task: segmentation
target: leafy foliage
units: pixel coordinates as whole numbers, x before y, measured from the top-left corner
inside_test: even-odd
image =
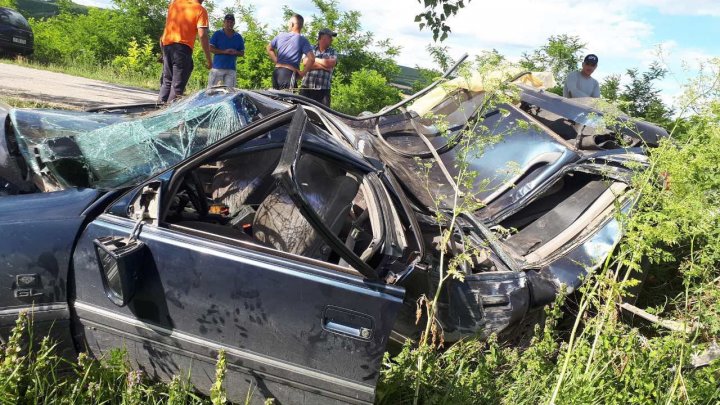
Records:
[[[601,97],[611,102],[616,102],[619,98],[620,92],[620,88],[621,76],[617,74],[607,76],[603,82],[600,86]]]
[[[667,72],[655,61],[646,72],[641,72],[636,68],[627,70],[628,83],[621,87],[622,76],[618,75],[612,75],[606,78],[601,86],[601,96],[611,102],[615,102],[623,111],[631,116],[659,124],[666,127],[671,125],[673,111],[665,105],[660,96],[660,90],[655,88],[656,82],[664,77]]]
[[[566,403],[715,403],[719,397],[720,360],[711,361],[700,369],[691,365],[693,355],[713,346],[720,331],[720,288],[720,217],[716,214],[720,201],[720,171],[717,164],[720,156],[720,58],[706,65],[706,71],[687,86],[682,110],[695,113],[674,129],[673,136],[679,141],[666,141],[651,151],[648,167],[639,169],[632,181],[638,199],[632,216],[619,216],[625,233],[614,258],[588,277],[579,293],[572,296],[572,305],[563,306],[561,296],[549,312],[544,327],[536,329],[536,335],[528,349],[505,347],[492,340],[484,344],[470,338],[443,352],[406,345],[395,358],[386,357],[379,390],[381,403],[411,403],[417,391],[419,403],[494,403],[513,404]],[[675,332],[623,316],[616,303],[629,298],[630,291],[637,286],[636,275],[647,271],[647,282],[638,300],[653,306],[647,309],[663,317],[675,319],[685,325],[684,332]],[[420,358],[425,360],[421,368],[416,367]]]
[[[531,54],[523,53],[521,58],[520,65],[524,68],[531,71],[548,71],[552,72],[559,86],[549,90],[557,94],[562,94],[562,87],[568,75],[571,71],[576,70],[581,59],[581,53],[585,48],[586,44],[581,41],[580,37],[564,34],[559,35],[554,35],[549,37],[546,44],[533,51]]]
[[[400,92],[396,89],[388,85],[386,79],[381,74],[374,70],[363,69],[353,73],[349,84],[338,83],[334,84],[331,90],[333,107],[338,110],[346,113],[356,115],[366,111],[375,112],[388,105],[393,104],[400,100]]]
[[[112,62],[112,66],[121,73],[128,73],[132,72],[153,77],[159,77],[162,71],[162,64],[158,62],[157,54],[155,52],[155,43],[148,38],[141,45],[134,38],[130,41],[126,55],[116,56]]]
[[[419,27],[421,30],[427,27],[433,34],[434,41],[444,41],[448,36],[451,31],[451,29],[447,22],[449,18],[457,14],[457,12],[465,6],[471,0],[418,0],[419,3],[423,4],[423,12],[415,16],[415,22],[419,23]]]
[[[396,46],[388,39],[376,39],[374,34],[363,29],[361,24],[362,14],[357,10],[340,11],[337,0],[313,0],[313,4],[321,12],[311,16],[306,23],[305,33],[311,42],[315,42],[318,31],[323,28],[330,28],[338,33],[332,45],[338,54],[338,61],[333,74],[333,82],[347,84],[352,80],[353,73],[363,70],[374,70],[388,82],[400,71],[394,59],[399,53],[400,48]]]
[[[32,319],[23,313],[19,317],[6,344],[0,346],[0,403],[25,405],[41,403],[66,405],[77,404],[156,404],[179,405],[192,404],[213,405],[227,403],[222,388],[214,389],[212,398],[204,398],[196,394],[188,379],[176,376],[168,383],[150,383],[144,372],[133,368],[128,362],[125,350],[111,351],[105,358],[96,360],[82,352],[74,362],[69,362],[56,353],[54,344],[47,336],[37,342],[32,335]],[[225,378],[224,359],[221,353],[216,370],[216,379],[212,387],[222,387]]]
[[[17,2],[17,0],[0,0],[0,7],[10,8],[11,9],[18,10],[19,8]]]
[[[236,7],[231,11],[235,13],[237,19],[244,24],[245,29],[242,33],[245,43],[245,56],[238,59],[237,67],[238,87],[249,89],[267,88],[271,87],[271,79],[274,66],[272,62],[267,56],[265,50],[265,46],[271,41],[267,25],[261,23],[256,19],[254,7],[249,6],[245,6],[238,2]]]

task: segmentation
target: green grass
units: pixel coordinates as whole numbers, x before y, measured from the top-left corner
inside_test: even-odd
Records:
[[[133,368],[127,359],[127,353],[121,349],[113,350],[104,358],[94,359],[82,352],[73,363],[58,356],[55,350],[55,343],[47,338],[32,337],[32,319],[25,314],[21,314],[7,341],[0,345],[0,404],[121,404],[126,405],[152,404],[185,405],[224,404],[226,395],[224,385],[225,368],[224,353],[219,352],[216,370],[216,377],[210,397],[199,395],[188,381],[188,376],[183,377],[177,376],[167,383],[150,381],[144,372]]]
[[[99,66],[80,63],[69,64],[57,63],[43,63],[22,57],[9,57],[5,56],[0,58],[0,63],[8,63],[31,68],[66,74],[114,83],[115,84],[128,86],[150,90],[159,90],[159,77],[149,77],[130,72],[126,73],[120,72],[108,65]]]
[[[63,104],[51,103],[41,101],[33,99],[29,99],[17,97],[8,96],[4,95],[0,95],[0,102],[10,105],[11,107],[18,108],[46,109],[78,109],[75,107]]]

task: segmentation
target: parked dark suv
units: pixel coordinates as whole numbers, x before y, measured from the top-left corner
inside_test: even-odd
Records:
[[[28,22],[21,14],[14,10],[0,7],[0,51],[4,52],[8,51],[27,55],[33,52],[34,39],[32,31]]]

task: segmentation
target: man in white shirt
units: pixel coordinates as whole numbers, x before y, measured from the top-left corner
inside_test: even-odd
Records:
[[[599,98],[600,96],[600,89],[598,81],[591,77],[597,66],[598,58],[595,54],[588,54],[585,58],[582,64],[582,69],[578,71],[574,71],[569,73],[564,86],[563,93],[563,97],[570,98],[588,97]]]

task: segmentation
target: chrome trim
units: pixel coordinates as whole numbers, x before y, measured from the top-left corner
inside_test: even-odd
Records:
[[[29,313],[44,312],[59,311],[68,310],[68,305],[64,303],[56,303],[54,304],[43,304],[23,306],[11,308],[0,309],[0,317],[9,316],[16,316],[23,312]]]
[[[148,331],[157,333],[167,337],[208,348],[217,351],[222,350],[231,355],[244,360],[266,364],[272,367],[287,370],[296,374],[328,382],[332,384],[373,395],[375,391],[373,387],[338,378],[334,376],[303,367],[281,361],[265,356],[245,351],[216,342],[178,331],[165,328],[122,315],[90,304],[76,301],[73,305],[76,310],[85,311],[105,318],[109,318]]]

